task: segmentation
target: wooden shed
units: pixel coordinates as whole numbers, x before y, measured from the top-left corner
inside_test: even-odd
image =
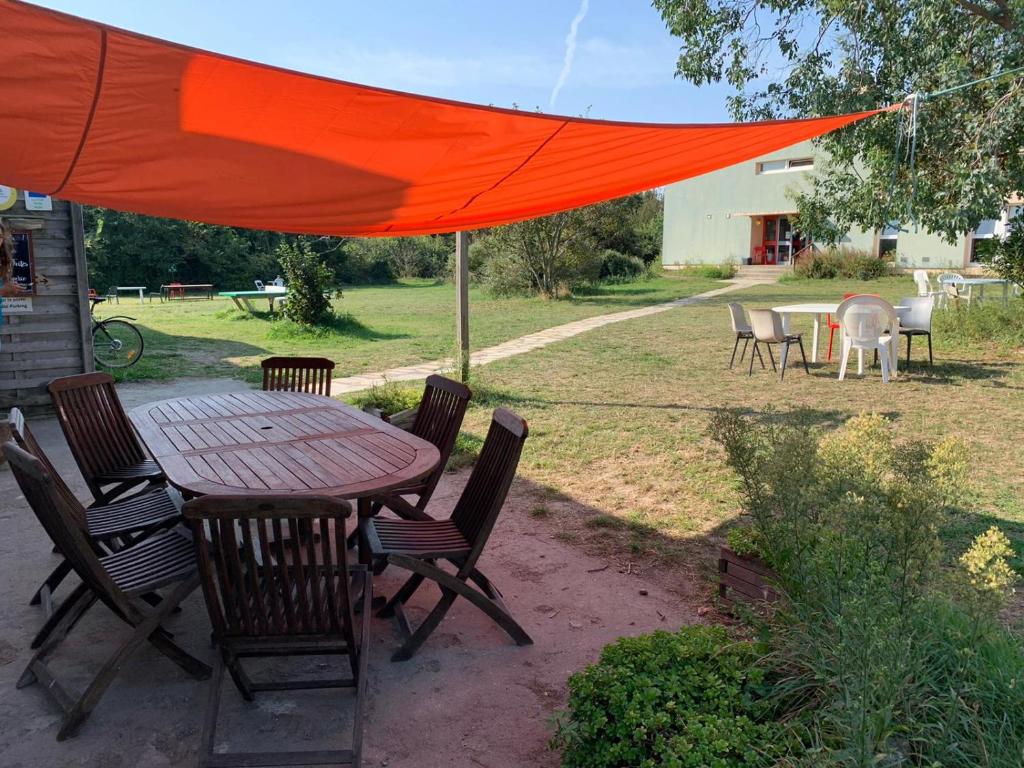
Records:
[[[9,234],[8,249],[13,252],[12,276],[2,288],[2,324],[0,328],[0,415],[14,405],[31,412],[49,408],[49,398],[45,387],[52,378],[94,370],[82,212],[80,205],[0,185],[0,219]]]

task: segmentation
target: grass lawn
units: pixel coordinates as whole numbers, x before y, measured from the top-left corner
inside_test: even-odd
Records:
[[[336,376],[346,376],[452,356],[454,349],[454,285],[421,280],[403,280],[396,284],[345,289],[344,297],[333,301],[340,318],[333,328],[314,335],[265,312],[254,316],[236,310],[229,299],[139,304],[128,297],[119,304],[101,304],[96,311],[100,318],[122,313],[136,318],[147,344],[141,361],[119,377],[127,379],[170,378],[185,376],[225,376],[257,381],[259,361],[270,354],[327,356],[337,362]],[[720,282],[668,272],[663,276],[631,284],[602,286],[589,293],[554,302],[536,298],[494,298],[477,289],[470,290],[472,349],[479,349],[549,327],[593,316],[676,299],[721,286]]]
[[[792,418],[829,428],[865,410],[885,414],[908,437],[936,438],[953,433],[968,443],[975,458],[976,511],[955,524],[955,547],[996,521],[1016,543],[1018,571],[1024,568],[1024,455],[1016,444],[1024,433],[1024,356],[1019,349],[963,345],[941,337],[935,338],[936,365],[931,370],[923,362],[927,344],[917,341],[914,364],[888,386],[883,385],[877,367],[859,379],[854,365],[845,382],[837,381],[837,364],[818,362],[807,376],[800,367],[791,368],[784,383],[769,371],[727,370],[733,341],[725,303],[739,300],[749,308],[815,300],[837,300],[846,291],[879,293],[892,301],[915,292],[908,277],[866,283],[813,281],[753,287],[692,306],[609,326],[534,352],[474,370],[477,398],[467,417],[466,430],[483,436],[491,408],[506,404],[528,419],[531,429],[520,472],[534,495],[533,514],[565,537],[633,568],[655,568],[679,589],[709,589],[707,581],[692,578],[698,570],[710,575],[723,530],[738,514],[738,494],[718,448],[705,436],[709,416],[715,409],[734,408],[756,414],[770,406],[779,418]],[[795,318],[795,329],[810,332],[810,316]]]

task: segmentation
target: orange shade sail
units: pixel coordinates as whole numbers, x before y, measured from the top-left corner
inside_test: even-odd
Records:
[[[675,125],[610,122],[519,112],[419,96],[298,73],[173,44],[10,0],[0,0],[3,60],[0,64],[0,182],[84,203],[161,216],[258,229],[352,236],[425,234],[479,228],[535,217],[633,193],[716,170],[829,132],[872,115],[878,110],[816,119],[741,124]]]

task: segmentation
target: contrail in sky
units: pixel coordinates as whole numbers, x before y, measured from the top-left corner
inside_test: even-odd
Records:
[[[581,0],[579,9],[572,21],[565,41],[566,45],[563,65],[557,81],[552,90],[549,101],[549,110],[553,110],[557,98],[562,88],[570,75],[577,44],[577,37],[578,29],[588,12],[589,8],[589,0]]]

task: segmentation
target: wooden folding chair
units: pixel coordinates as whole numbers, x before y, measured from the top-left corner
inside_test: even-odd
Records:
[[[446,520],[395,520],[368,518],[359,521],[362,537],[374,558],[411,571],[412,575],[379,612],[379,616],[396,616],[405,641],[392,657],[393,661],[408,660],[439,624],[458,596],[463,596],[493,619],[520,645],[532,644],[531,638],[511,616],[496,588],[476,567],[511,485],[528,431],[526,422],[506,408],[495,409],[480,457],[450,518]],[[436,582],[443,593],[440,601],[414,632],[402,608],[426,578]],[[437,565],[438,560],[448,561],[457,569],[454,576]],[[473,588],[468,581],[474,582],[480,589]]]
[[[414,485],[390,491],[386,496],[379,496],[374,499],[373,514],[377,514],[382,507],[386,507],[402,518],[413,520],[428,520],[433,519],[424,511],[445,469],[461,427],[472,393],[466,385],[439,375],[432,375],[426,379],[424,392],[409,432],[431,443],[438,448],[441,459],[436,469],[428,476]],[[408,495],[416,496],[416,503],[412,504],[402,497]]]
[[[353,605],[359,596],[372,601],[371,577],[364,565],[349,566],[343,532],[351,507],[343,500],[311,496],[206,496],[186,503],[183,513],[192,527],[204,594],[220,656],[212,680],[203,738],[204,752],[200,766],[337,765],[360,766],[363,704],[365,698],[369,644],[369,618],[364,614],[357,637]],[[225,666],[245,700],[253,701],[255,692],[340,687],[355,688],[353,746],[348,750],[308,752],[243,752],[219,753],[214,751],[221,684]],[[242,658],[301,655],[347,655],[351,674],[345,678],[256,682],[250,679],[240,663]],[[335,730],[324,723],[325,734]]]
[[[164,531],[110,555],[99,557],[81,531],[64,499],[41,461],[9,441],[3,445],[3,451],[28,502],[58,549],[82,582],[57,610],[60,619],[47,634],[17,683],[19,689],[38,681],[63,711],[63,720],[57,736],[58,741],[75,735],[128,659],[147,640],[158,650],[195,678],[204,680],[210,676],[211,669],[176,645],[160,624],[199,584],[191,539],[183,529]],[[131,634],[110,657],[83,692],[75,696],[58,679],[46,662],[82,616],[97,600],[103,603],[119,618],[132,628]],[[167,595],[152,605],[142,598],[166,587],[172,587]]]
[[[331,396],[331,382],[335,365],[333,361],[320,357],[297,357],[275,356],[262,360],[263,379],[262,390],[269,391],[301,392]]]
[[[9,428],[17,445],[40,461],[78,528],[91,542],[99,555],[109,554],[157,531],[180,522],[181,516],[176,504],[165,488],[157,488],[112,504],[86,509],[56,470],[32,433],[19,409],[13,407],[8,416]],[[32,647],[37,647],[54,622],[53,592],[71,571],[71,564],[65,559],[55,569],[35,593],[29,604],[42,604],[48,620],[33,642]]]
[[[158,484],[164,482],[164,476],[156,462],[146,456],[125,413],[115,388],[113,378],[105,373],[97,372],[53,379],[47,386],[62,429],[78,466],[95,499],[94,505],[104,505],[143,483]],[[107,485],[115,487],[104,490]]]

